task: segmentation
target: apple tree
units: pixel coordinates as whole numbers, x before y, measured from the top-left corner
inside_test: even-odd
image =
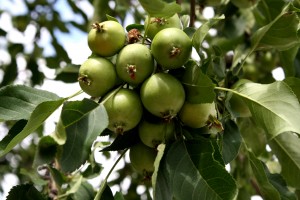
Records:
[[[10,190],[7,199],[117,199],[153,199],[157,200],[186,199],[249,199],[256,194],[264,199],[288,199],[295,200],[300,198],[300,103],[300,89],[299,18],[300,2],[296,0],[219,0],[165,1],[159,0],[119,1],[96,0],[90,1],[94,11],[93,17],[88,17],[81,7],[72,1],[67,1],[73,11],[84,19],[81,23],[74,21],[61,21],[58,12],[51,6],[56,1],[26,2],[31,15],[18,16],[18,27],[22,33],[30,23],[37,27],[36,39],[42,39],[38,33],[44,28],[49,30],[56,56],[44,57],[39,44],[34,41],[34,51],[28,52],[21,44],[6,42],[11,59],[10,63],[2,66],[3,75],[0,91],[0,121],[7,130],[0,143],[1,162],[6,166],[1,169],[2,174],[12,172],[18,175],[21,182]],[[68,53],[56,39],[55,30],[68,32],[68,24],[86,32],[86,41],[91,53],[81,65],[73,64]],[[38,67],[38,60],[43,60],[58,72],[55,80],[67,83],[77,83],[81,89],[70,96],[60,96],[55,93],[37,88],[43,82],[45,75]],[[26,84],[16,84],[17,70],[16,55],[26,57],[27,68],[33,73]],[[43,130],[44,123],[56,110],[61,110],[55,128],[49,133]],[[36,141],[31,148],[23,149],[19,146],[25,138],[34,134]],[[106,172],[103,166],[111,157],[111,153],[117,153],[117,157]],[[124,22],[129,13],[134,20],[128,26]],[[104,177],[96,185],[90,181],[100,176]],[[16,157],[20,160],[14,168],[11,157]],[[0,29],[1,37],[8,38],[5,29]],[[83,93],[89,96],[78,100],[73,99]],[[114,179],[110,178],[113,172],[119,174]],[[277,70],[282,70],[280,79],[276,74]],[[124,183],[125,178],[130,180],[125,189]],[[104,159],[96,159],[99,154],[104,155]],[[115,169],[122,161],[124,167]],[[137,193],[139,187],[144,189]],[[113,188],[118,185],[119,191]],[[102,139],[109,138],[108,142]]]

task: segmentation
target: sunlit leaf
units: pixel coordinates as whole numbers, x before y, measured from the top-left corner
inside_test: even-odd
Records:
[[[21,85],[9,85],[0,89],[0,121],[16,120],[23,119],[29,119],[33,111],[40,103],[48,101],[57,100],[61,99],[56,94],[46,91],[25,86]]]
[[[294,188],[300,189],[300,181],[299,183],[300,177],[300,141],[299,136],[295,135],[295,134],[290,132],[286,132],[279,135],[272,139],[269,143],[270,147],[277,157],[278,158],[282,168],[282,170],[281,174],[289,186],[296,187]]]
[[[156,189],[158,189],[158,187],[156,187],[157,178],[160,164],[160,162],[164,154],[165,149],[166,145],[164,144],[160,144],[157,148],[158,152],[156,158],[155,157],[154,167],[155,169],[153,173],[151,178],[153,189],[153,196],[156,196]]]
[[[286,50],[298,44],[299,46],[299,39],[297,34],[299,21],[297,14],[294,12],[290,13],[285,13],[275,22],[270,26],[266,32],[261,32],[264,33],[257,46],[256,49],[259,49],[274,48],[278,50]]]
[[[93,101],[88,99],[85,99],[81,101],[77,101],[69,102],[65,103],[62,110],[61,117],[62,126],[60,130],[64,131],[66,135],[66,140],[62,147],[62,151],[61,156],[59,162],[63,171],[72,171],[76,169],[88,159],[89,154],[91,151],[91,146],[94,141],[108,125],[108,117],[104,106]]]
[[[246,83],[242,85],[236,89],[237,93],[234,93],[240,96],[239,97],[243,99],[248,106],[251,112],[253,118],[256,124],[263,128],[266,132],[269,138],[273,138],[281,133],[288,131],[292,131],[300,133],[300,114],[300,105],[297,98],[286,83],[277,81],[271,84]]]
[[[5,147],[4,149],[1,149],[0,156],[1,157],[7,153],[25,138],[30,134],[33,132],[42,125],[47,118],[57,109],[61,106],[64,101],[64,99],[60,99],[56,101],[46,101],[41,103],[35,108],[30,117],[26,125],[21,132],[17,133],[9,142]]]
[[[161,0],[139,0],[140,3],[146,12],[152,17],[170,17],[174,15],[175,13],[179,13],[181,10],[181,6],[174,1],[175,2],[168,3]]]

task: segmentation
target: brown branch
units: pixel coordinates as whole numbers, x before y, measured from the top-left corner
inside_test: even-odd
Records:
[[[195,0],[191,0],[190,9],[190,22],[189,26],[192,27],[194,27],[195,20],[196,18],[195,9],[196,5]]]

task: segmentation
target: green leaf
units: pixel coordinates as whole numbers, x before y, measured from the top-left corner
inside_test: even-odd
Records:
[[[60,68],[56,71],[56,75],[55,80],[59,80],[64,82],[67,83],[74,83],[78,81],[78,76],[80,65],[76,65],[70,64],[64,67],[65,68]]]
[[[168,151],[162,166],[160,170],[162,170],[165,181],[160,184],[161,178],[157,180],[157,187],[161,187],[157,192],[156,200],[164,199],[172,199],[172,195],[166,198],[167,194],[172,194],[177,199],[233,199],[237,193],[237,189],[234,180],[226,170],[224,166],[220,164],[220,162],[214,159],[214,151],[217,151],[209,141],[205,140],[199,140],[195,141],[189,141],[185,143],[181,141],[175,142]]]
[[[104,106],[93,101],[88,99],[85,99],[81,101],[66,102],[63,107],[61,114],[61,118],[62,126],[60,130],[66,134],[66,140],[62,148],[61,158],[60,156],[59,162],[63,171],[72,171],[79,167],[87,160],[90,152],[92,144],[94,141],[108,125],[108,117]]]
[[[263,49],[274,48],[277,50],[286,50],[295,46],[295,45],[299,45],[299,39],[297,34],[298,30],[299,19],[296,12],[286,12],[281,15],[279,19],[274,22],[268,29],[265,33],[263,30],[263,36],[259,42],[256,48],[257,49]]]
[[[1,157],[7,153],[11,150],[26,137],[33,132],[42,125],[45,120],[57,109],[61,106],[65,99],[60,99],[56,101],[46,101],[41,103],[35,108],[30,117],[26,125],[23,130],[16,135],[9,141],[5,147],[6,148],[1,149],[0,156]]]
[[[116,192],[114,198],[114,200],[125,200],[125,199],[122,193],[120,192]]]
[[[6,147],[15,136],[20,132],[21,132],[26,125],[27,124],[27,120],[20,120],[16,122],[9,131],[7,135],[0,141],[0,148],[1,150],[6,148]]]
[[[112,21],[118,22],[119,24],[119,21],[114,17],[107,14],[107,16],[106,14],[107,20]]]
[[[48,184],[48,181],[43,179],[37,172],[37,171],[32,169],[28,170],[24,168],[21,168],[20,170],[20,174],[21,174],[29,178],[30,178],[31,182],[38,186],[44,186]]]
[[[34,109],[42,102],[59,100],[60,98],[55,94],[50,92],[21,85],[9,85],[0,89],[0,121],[16,120],[25,119],[29,119]]]
[[[295,77],[288,77],[283,80],[292,90],[297,97],[299,102],[300,102],[300,79]]]
[[[93,200],[95,195],[94,189],[93,186],[86,181],[82,181],[82,182],[80,186],[76,192],[72,195],[74,200]]]
[[[200,67],[196,65],[197,64],[193,62],[189,62],[186,66],[186,69],[182,78],[182,82],[186,92],[186,100],[191,103],[197,104],[204,103],[211,103],[214,101],[215,97],[214,87],[215,87],[212,81],[208,76],[203,73]]]
[[[152,17],[165,17],[165,18],[173,16],[175,13],[179,13],[181,10],[181,6],[174,1],[175,2],[168,3],[161,0],[139,0],[140,3],[146,12]]]
[[[272,139],[269,143],[270,147],[277,157],[281,165],[282,169],[281,174],[289,186],[296,187],[294,188],[300,189],[300,181],[299,183],[300,177],[300,141],[299,137],[295,134],[291,132],[287,132],[279,135]]]
[[[43,200],[47,199],[42,196],[42,195],[33,185],[29,184],[21,184],[23,185],[18,185],[13,187],[9,192],[8,197],[7,195],[6,200]]]
[[[2,76],[2,80],[0,86],[1,87],[14,83],[12,82],[17,78],[18,74],[18,69],[17,62],[15,57],[12,57],[11,60],[10,64],[3,67],[1,65],[1,69],[3,69],[4,75]]]
[[[105,188],[102,194],[102,195],[99,200],[114,200],[114,198],[111,190],[109,186],[106,184]]]
[[[156,189],[157,189],[156,185],[157,179],[160,163],[161,160],[164,154],[165,149],[166,145],[164,144],[160,144],[157,148],[158,152],[156,158],[155,157],[154,167],[155,169],[152,175],[151,179],[153,190],[153,196],[156,196]]]
[[[250,164],[254,175],[256,179],[259,186],[259,188],[265,200],[279,200],[281,199],[279,194],[278,192],[269,181],[264,168],[265,167],[261,161],[255,157],[255,156],[252,152],[248,152]]]
[[[271,174],[267,168],[265,166],[265,172],[268,178],[270,183],[276,188],[279,193],[282,200],[297,200],[296,194],[292,192],[289,190],[285,181],[280,174]]]
[[[237,155],[239,151],[242,141],[242,140],[238,127],[235,122],[231,120],[227,120],[225,123],[224,132],[223,131],[222,150],[223,159],[225,163],[225,164],[230,163]]]
[[[58,145],[54,138],[49,135],[48,135],[46,136],[45,136],[40,139],[35,153],[34,162],[33,166],[36,167],[43,164],[50,164],[55,158],[57,151],[57,147]]]
[[[256,124],[263,128],[266,132],[267,136],[271,139],[284,132],[289,131],[300,133],[300,114],[300,105],[297,98],[286,83],[278,81],[270,84],[246,83],[237,88],[235,94],[242,98],[248,106],[254,120]]]
[[[222,16],[216,17],[209,20],[203,24],[197,29],[192,38],[193,47],[195,48],[199,55],[201,54],[200,51],[202,42],[203,42],[210,29],[217,23],[221,20],[225,19],[225,17],[223,14]]]
[[[264,129],[260,127],[255,124],[253,118],[249,117],[250,118],[241,118],[237,119],[237,123],[241,134],[243,139],[246,144],[248,149],[252,149],[251,150],[256,156],[258,156],[265,152],[266,145],[267,143],[266,135]],[[248,128],[251,127],[251,129]]]
[[[62,173],[62,172],[55,168],[50,166],[48,166],[48,168],[50,172],[51,176],[53,179],[55,183],[58,187],[62,187],[63,184],[67,182],[67,178],[65,174]]]
[[[140,31],[144,31],[144,25],[140,24],[131,24],[127,26],[126,27],[126,31],[128,32],[133,29],[138,29]]]
[[[297,45],[293,47],[284,51],[280,51],[279,54],[281,65],[284,71],[285,77],[295,76],[295,60],[299,49],[299,45]]]
[[[184,15],[180,17],[180,18],[182,25],[183,30],[188,27],[189,27],[190,21],[190,16],[188,15]]]
[[[123,134],[118,134],[112,143],[108,146],[107,146],[100,151],[116,151],[123,150],[132,146],[140,141],[138,134],[138,131],[135,127],[134,129],[127,131]]]

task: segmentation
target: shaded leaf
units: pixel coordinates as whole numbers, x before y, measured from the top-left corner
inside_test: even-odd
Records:
[[[225,16],[221,15],[223,16],[216,17],[211,19],[205,23],[200,26],[196,31],[193,36],[192,40],[193,46],[196,50],[201,57],[200,53],[201,55],[200,51],[202,43],[204,40],[209,31],[216,23],[225,18]]]
[[[13,57],[12,56],[11,63],[9,65],[5,66],[3,71],[4,73],[0,86],[5,86],[13,83],[13,82],[17,77],[18,73],[17,62],[15,58]]]
[[[181,6],[174,1],[175,2],[168,3],[161,0],[139,0],[140,3],[146,12],[152,17],[165,17],[165,18],[173,16],[175,13],[179,13],[181,10]]]
[[[21,85],[9,85],[0,89],[0,121],[16,120],[23,119],[29,119],[33,111],[40,103],[53,100],[59,100],[60,98],[56,94],[46,91],[25,86]]]
[[[56,142],[51,136],[47,135],[48,136],[45,136],[40,139],[35,153],[34,162],[33,166],[37,167],[39,165],[46,164],[50,164],[55,158],[57,152],[57,148],[58,144]]]
[[[34,85],[40,85],[42,84],[45,77],[44,72],[43,74],[40,70],[39,72],[39,66],[35,59],[34,58],[30,58],[27,62],[27,70],[28,68],[31,72],[32,76],[30,78],[33,86]]]
[[[74,200],[93,200],[95,195],[94,189],[93,186],[86,181],[83,181],[77,191],[72,195]]]
[[[5,149],[1,149],[0,156],[1,157],[7,153],[19,143],[26,137],[33,132],[42,125],[45,120],[60,106],[61,106],[64,101],[64,99],[60,99],[56,101],[46,101],[41,103],[35,108],[30,117],[26,125],[22,131],[18,133],[15,137],[13,137],[5,147]]]
[[[300,181],[299,183],[300,177],[300,141],[299,137],[295,134],[290,132],[286,132],[279,135],[272,139],[269,143],[270,147],[277,157],[281,165],[282,169],[281,174],[289,186],[296,187],[294,188],[300,189]]]
[[[114,151],[123,150],[132,146],[140,141],[138,134],[138,130],[136,128],[134,129],[133,129],[123,133],[124,134],[118,134],[112,143],[108,146],[102,149],[101,151]]]
[[[114,199],[115,200],[125,200],[125,199],[122,193],[117,191],[115,194]]]
[[[222,146],[222,156],[225,163],[226,164],[231,162],[237,155],[239,151],[242,141],[242,140],[238,127],[235,122],[231,120],[227,120],[225,123],[223,135]]]
[[[277,81],[271,84],[246,83],[237,88],[235,94],[242,98],[248,106],[254,120],[256,124],[263,128],[266,132],[269,138],[273,138],[281,133],[288,131],[292,131],[300,133],[300,115],[297,113],[300,113],[300,105],[297,98],[286,83]]]
[[[20,132],[21,132],[26,125],[27,124],[27,120],[20,120],[16,122],[9,131],[7,135],[3,138],[2,139],[0,142],[0,149],[5,149],[6,147],[15,136]]]
[[[186,69],[182,78],[182,82],[185,89],[186,95],[186,101],[187,101],[194,104],[207,103],[211,103],[213,102],[215,98],[214,85],[211,79],[201,71],[201,68],[194,63],[190,62],[186,65]]]
[[[264,169],[265,166],[263,165],[262,161],[261,161],[255,157],[255,156],[252,152],[248,152],[250,164],[254,175],[256,179],[259,186],[259,188],[265,200],[279,200],[281,199],[279,194],[278,192],[269,181]]]
[[[76,65],[70,64],[63,68],[59,68],[56,72],[56,75],[55,80],[59,80],[64,82],[67,83],[74,83],[78,82],[78,76],[80,65]]]
[[[60,187],[65,183],[67,182],[67,178],[62,172],[55,168],[50,166],[48,166],[48,168],[54,181],[56,185]]]
[[[99,200],[114,200],[114,198],[112,192],[110,188],[107,184],[104,185],[106,185],[101,197],[100,198]]]
[[[20,174],[21,174],[29,178],[30,178],[31,182],[35,185],[40,186],[44,186],[48,184],[48,181],[43,179],[38,173],[37,175],[37,171],[33,169],[28,170],[24,168],[21,168],[20,170]]]
[[[196,141],[189,141],[185,143],[181,141],[175,142],[170,148],[166,156],[161,170],[163,171],[165,180],[162,185],[159,178],[157,181],[157,187],[161,187],[159,191],[158,189],[156,199],[164,199],[168,193],[173,195],[177,199],[233,199],[237,193],[237,189],[234,180],[226,170],[224,166],[214,159],[214,150],[212,143],[205,141],[198,140]],[[172,199],[171,195],[166,199]]]
[[[241,134],[243,139],[246,144],[248,149],[252,149],[250,150],[257,156],[261,155],[264,151],[265,152],[267,141],[267,140],[264,129],[260,127],[255,124],[253,118],[249,117],[251,118],[241,118],[237,119],[237,123]]]
[[[282,68],[283,68],[285,76],[286,77],[294,76],[295,74],[295,60],[299,49],[299,45],[295,45],[297,46],[291,48],[284,51],[280,51],[279,54],[280,59]]]
[[[7,195],[6,200],[46,200],[46,198],[42,196],[42,195],[33,185],[29,184],[21,184],[23,185],[18,185],[13,187],[9,192],[8,197]]]
[[[292,192],[289,190],[285,181],[280,174],[271,174],[267,168],[265,166],[265,172],[268,178],[270,183],[276,188],[279,193],[282,200],[297,200],[296,194]]]
[[[62,134],[66,134],[66,140],[62,147],[62,152],[60,157],[59,162],[63,171],[72,171],[76,169],[82,165],[88,158],[89,154],[91,151],[91,146],[94,141],[108,125],[108,117],[105,108],[101,103],[100,105],[93,101],[88,99],[85,99],[81,101],[68,102],[64,104],[61,114],[61,118],[62,126],[60,130],[65,132]]]

